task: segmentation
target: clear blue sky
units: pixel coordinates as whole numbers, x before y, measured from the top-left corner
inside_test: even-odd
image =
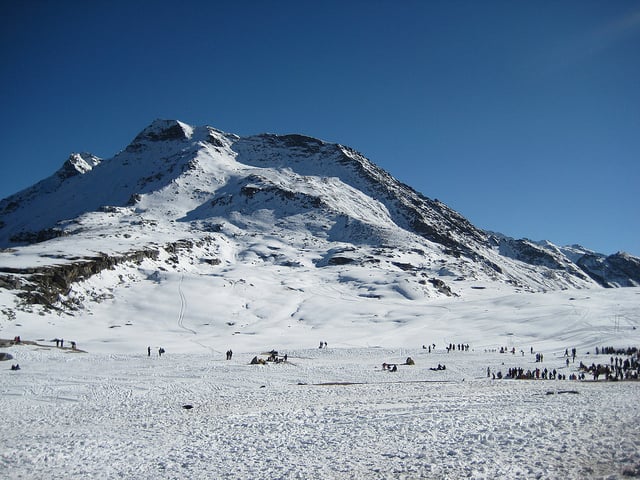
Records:
[[[244,135],[259,133],[300,133],[352,146],[399,179],[429,197],[440,199],[482,228],[499,231],[517,238],[548,239],[557,244],[579,243],[606,254],[624,250],[640,257],[640,4],[636,1],[342,1],[100,1],[22,1],[4,3],[0,24],[0,91],[2,158],[0,169],[0,199],[16,192],[53,173],[73,151],[88,151],[107,159],[126,146],[135,135],[156,118],[170,118]]]

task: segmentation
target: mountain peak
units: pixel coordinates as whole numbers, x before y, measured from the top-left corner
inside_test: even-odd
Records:
[[[193,133],[194,129],[193,127],[177,120],[156,119],[133,139],[132,145],[136,145],[145,142],[173,141],[178,140],[186,140],[190,139]]]
[[[100,158],[92,154],[85,152],[80,153],[72,153],[55,174],[62,180],[81,174],[83,174],[91,170],[101,162]]]

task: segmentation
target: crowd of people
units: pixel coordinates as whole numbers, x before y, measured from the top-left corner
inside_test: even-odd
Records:
[[[468,352],[470,348],[469,344],[460,343],[456,344],[450,343],[444,347],[448,353],[458,350],[456,351]],[[428,354],[429,353],[435,352],[436,348],[436,343],[427,345],[423,345],[422,348],[424,350],[428,350]]]
[[[616,357],[610,356],[609,363],[592,363],[589,367],[581,361],[579,365],[578,371],[569,374],[561,373],[556,368],[550,369],[545,367],[529,368],[516,367],[508,368],[504,374],[501,370],[493,371],[487,366],[487,378],[500,379],[565,380],[586,380],[588,374],[596,381],[602,378],[609,380],[638,380],[640,372],[640,353],[636,347],[621,348],[605,347],[596,347],[596,355],[605,354],[610,355],[616,353]],[[571,362],[575,362],[577,354],[576,348],[572,348],[570,352],[568,348],[564,352],[565,365],[568,369]],[[544,355],[538,351],[535,355],[535,363],[544,363]],[[530,351],[533,355],[533,347]]]
[[[639,351],[637,347],[618,348],[610,346],[608,347],[596,347],[595,350],[596,355],[600,354],[615,355],[623,355],[630,356],[637,355]]]
[[[588,375],[592,375],[594,380],[602,378],[609,380],[625,380],[638,379],[640,371],[640,351],[634,347],[625,348],[597,347],[596,354],[619,355],[610,357],[608,364],[593,363],[590,367],[581,362],[578,371],[570,373],[563,371],[563,367],[554,368],[541,366],[533,368],[525,368],[521,366],[515,366],[505,369],[492,369],[488,366],[486,372],[487,378],[496,379],[554,380],[586,380]],[[265,360],[257,356],[252,359],[251,364],[279,363],[287,360],[287,356],[279,357],[277,351],[271,351]],[[450,343],[444,346],[447,353],[456,352],[469,352],[471,346],[467,343]],[[575,362],[578,350],[574,347],[565,349],[563,357],[567,370],[571,362]],[[516,355],[517,351],[524,357],[524,350],[518,350],[514,347],[503,347],[493,349],[485,349],[485,353],[490,352]],[[544,353],[536,352],[532,346],[529,351],[531,355],[535,355],[535,363],[540,364],[545,361]],[[382,371],[398,372],[398,364],[385,362],[382,366]],[[431,353],[436,351],[436,344],[422,345],[422,349]],[[445,364],[438,364],[437,367],[429,367],[434,371],[441,371],[446,370]],[[409,357],[404,365],[415,365],[413,358]],[[326,342],[322,341],[319,348],[327,348]],[[554,358],[558,359],[560,353]]]
[[[469,344],[456,344],[450,343],[446,348],[448,354],[452,351],[459,351],[468,352],[469,350]]]
[[[594,380],[598,380],[601,375],[607,380],[638,380],[640,372],[640,355],[637,349],[624,351],[630,353],[626,358],[617,356],[615,357],[611,356],[609,360],[609,364],[592,363],[589,367],[582,362],[580,362],[579,368],[581,372],[586,372],[592,374]]]
[[[566,380],[568,377],[570,380],[585,379],[584,375],[579,376],[574,374],[569,375],[569,377],[565,374],[558,373],[557,369],[549,370],[546,368],[541,369],[539,368],[525,370],[521,367],[508,368],[507,373],[503,376],[501,371],[491,373],[490,368],[487,368],[487,377],[491,376],[493,380],[497,378],[514,379],[547,380]]]
[[[596,357],[609,356],[604,362],[593,361],[589,366],[580,360],[578,370],[570,373],[557,371],[564,368],[556,365],[557,368],[539,366],[527,368],[517,365],[506,369],[486,367],[486,378],[497,379],[554,380],[586,380],[589,376],[595,381],[602,379],[610,381],[635,380],[640,379],[640,349],[636,347],[630,347],[622,348],[610,346],[599,346],[594,348]],[[275,350],[271,350],[264,359],[255,355],[250,364],[282,363],[288,360],[288,354],[282,356]],[[467,343],[450,343],[444,347],[447,353],[454,352],[469,352],[471,346]],[[568,371],[570,363],[575,363],[577,355],[577,348],[565,349],[562,357]],[[516,355],[516,347],[501,347],[494,349],[484,349],[485,353],[491,352]],[[535,355],[535,363],[540,364],[545,362],[544,353],[535,352],[532,346],[530,350],[531,355]],[[382,364],[382,370],[394,372],[398,370],[396,363],[385,363]],[[430,353],[436,352],[436,343],[421,346]],[[431,366],[430,370],[441,371],[446,369],[445,364],[438,364],[436,368]],[[64,349],[64,340],[55,338],[56,347]],[[415,365],[414,360],[409,356],[403,365]],[[232,360],[233,353],[230,348],[226,353],[226,360]],[[20,337],[15,337],[11,343],[15,345],[22,343]],[[324,341],[320,341],[320,349],[326,349],[329,345]],[[164,355],[165,349],[160,346],[157,351],[159,356]],[[19,365],[11,365],[11,370],[20,370]],[[151,347],[147,347],[147,355],[151,357]],[[76,343],[71,341],[71,348],[76,349]],[[524,357],[524,350],[519,351]],[[556,362],[560,355],[555,356]],[[590,351],[585,353],[590,356]]]

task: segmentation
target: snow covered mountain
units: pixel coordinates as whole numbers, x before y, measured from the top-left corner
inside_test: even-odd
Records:
[[[15,361],[19,368],[0,367],[0,394],[4,424],[0,478],[86,478],[391,478],[618,478],[640,475],[637,433],[637,381],[570,380],[583,373],[580,364],[609,364],[609,349],[640,345],[640,288],[603,288],[640,285],[640,260],[622,253],[606,257],[579,246],[559,247],[549,243],[515,239],[479,229],[444,204],[421,195],[349,148],[298,135],[237,137],[208,127],[192,127],[181,122],[158,120],[139,134],[124,150],[106,161],[87,153],[71,155],[56,174],[0,202],[0,359]],[[514,368],[543,374],[540,380],[512,380]],[[578,352],[572,363],[563,353],[573,346]]]
[[[161,283],[171,272],[192,278],[239,278],[239,272],[250,267],[270,284],[279,284],[288,290],[329,284],[356,299],[378,299],[391,296],[407,300],[463,295],[483,289],[523,292],[640,285],[640,259],[621,253],[607,257],[580,247],[558,247],[547,242],[518,240],[481,230],[441,202],[427,198],[396,179],[351,148],[299,135],[258,135],[244,138],[208,127],[194,127],[174,120],[156,120],[112,159],[102,160],[88,153],[73,154],[54,175],[0,202],[0,287],[5,315],[10,319],[16,309],[28,311],[35,307],[63,311],[90,310],[100,301],[117,299],[121,289]]]

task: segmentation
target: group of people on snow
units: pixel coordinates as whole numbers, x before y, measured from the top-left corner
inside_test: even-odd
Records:
[[[256,364],[264,365],[268,362],[273,363],[283,363],[287,362],[288,358],[288,354],[285,353],[282,357],[279,355],[278,351],[272,350],[268,352],[268,356],[266,359],[258,357],[259,356],[254,356],[250,363],[252,365],[258,365]]]
[[[554,369],[550,370],[546,368],[525,369],[521,367],[515,367],[509,368],[504,375],[501,370],[493,371],[487,366],[487,378],[498,379],[505,378],[509,379],[578,380],[585,380],[588,373],[596,381],[603,377],[607,380],[638,380],[640,373],[640,353],[637,348],[631,347],[624,349],[613,349],[613,347],[600,348],[596,347],[596,354],[615,353],[621,356],[611,356],[608,363],[592,363],[589,367],[581,361],[579,365],[579,371],[569,374],[561,373]],[[564,355],[566,367],[569,368],[571,358],[574,363],[577,355],[577,350],[574,346],[571,350],[565,349]],[[536,353],[535,362],[541,364],[544,360],[544,354]],[[530,351],[533,355],[533,347]]]
[[[626,358],[617,356],[615,357],[611,356],[609,360],[609,364],[595,364],[595,362],[588,367],[581,361],[579,367],[580,371],[592,374],[594,380],[598,380],[601,375],[607,380],[638,380],[640,373],[640,353],[636,350]]]
[[[457,351],[455,350],[467,352],[469,351],[469,344],[455,344],[451,343],[445,348],[447,349],[447,353],[449,353],[452,351]]]

